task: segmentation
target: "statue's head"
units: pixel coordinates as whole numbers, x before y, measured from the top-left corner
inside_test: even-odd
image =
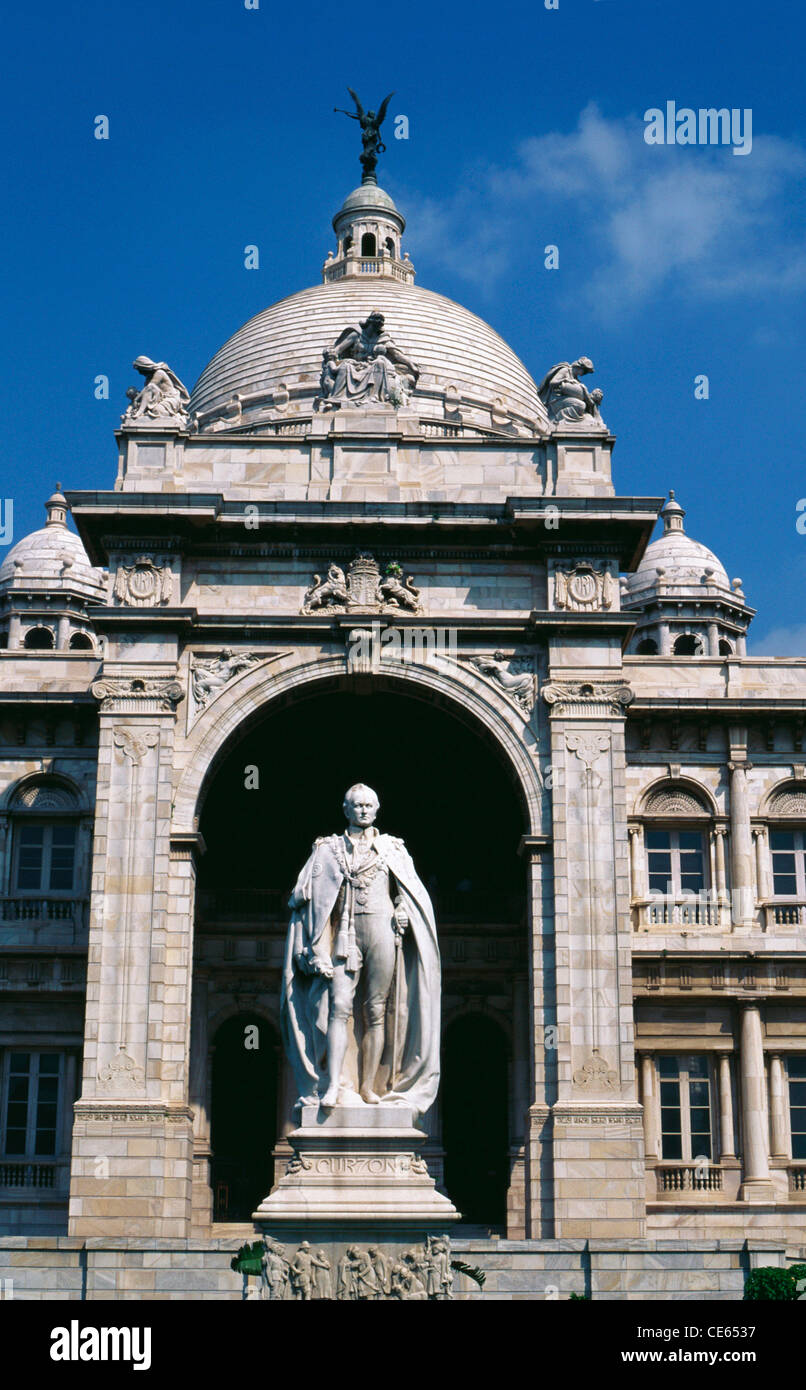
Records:
[[[157,364],[145,355],[140,355],[134,361],[132,365],[139,373],[145,376],[156,370]]]
[[[379,311],[372,311],[367,318],[360,325],[362,329],[365,329],[374,334],[379,334],[383,329],[385,321],[384,315]]]
[[[379,809],[379,801],[376,792],[364,784],[355,784],[345,794],[343,805],[343,810],[349,825],[364,828],[373,825]]]
[[[572,371],[576,377],[588,374],[594,371],[594,367],[590,358],[585,357],[581,357],[572,364]]]

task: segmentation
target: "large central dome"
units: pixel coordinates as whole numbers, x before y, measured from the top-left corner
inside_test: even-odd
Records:
[[[447,298],[414,285],[411,261],[400,259],[399,236],[404,222],[388,195],[374,187],[372,196],[351,194],[333,222],[339,237],[338,260],[330,256],[325,266],[324,283],[289,296],[255,316],[229,339],[204,369],[192,393],[190,409],[201,429],[258,428],[262,422],[312,415],[319,392],[323,351],[334,343],[345,328],[360,324],[374,309],[385,315],[384,331],[421,372],[408,404],[422,419],[455,420],[494,432],[544,433],[547,418],[531,375],[501,337],[483,320]]]

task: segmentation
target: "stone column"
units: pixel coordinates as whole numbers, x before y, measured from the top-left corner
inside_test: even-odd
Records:
[[[528,982],[525,976],[519,975],[513,979],[512,997],[513,1045],[511,1075],[511,1094],[509,1098],[510,1168],[510,1179],[507,1197],[507,1217],[506,1230],[508,1239],[525,1239],[527,1227],[526,1158],[525,1134],[528,1128],[530,1058],[529,999]]]
[[[709,655],[713,657],[719,656],[719,637],[717,625],[714,621],[707,624],[707,631]]]
[[[207,976],[203,973],[196,976],[193,989],[189,1084],[189,1100],[193,1113],[193,1170],[192,1221],[194,1228],[207,1229],[212,1221],[212,1192],[210,1180],[211,1150],[211,1127],[210,1100],[208,1084],[209,1046],[208,1032],[209,984]]]
[[[757,897],[760,902],[765,902],[773,896],[772,888],[769,843],[767,827],[763,825],[753,826],[752,832],[755,844],[756,860]]]
[[[191,849],[181,845],[174,863],[170,836],[175,712],[184,690],[167,674],[143,675],[120,663],[93,685],[93,692],[100,703],[98,775],[88,958],[83,1087],[75,1109],[69,1233],[75,1236],[179,1237],[189,1232],[192,1151],[191,1118],[187,1100],[187,1067],[193,912]],[[100,1177],[96,1158],[105,1154],[109,1162]],[[174,669],[164,660],[160,670]]]
[[[647,1159],[658,1159],[660,1155],[660,1143],[658,1097],[656,1089],[656,1081],[655,1058],[650,1054],[642,1054],[641,1059],[641,1097],[643,1108],[645,1154]]]
[[[720,1162],[735,1158],[734,1145],[734,1127],[730,1055],[722,1052],[719,1056],[719,1096],[720,1118]]]
[[[730,792],[731,843],[731,879],[732,926],[741,930],[749,930],[753,927],[755,914],[753,873],[754,859],[747,788],[747,775],[751,765],[744,761],[732,761],[728,765],[731,773]]]
[[[770,1057],[770,1105],[771,1127],[771,1158],[789,1158],[789,1139],[786,1115],[785,1094],[785,1076],[781,1056],[776,1054]]]
[[[648,896],[643,826],[638,825],[628,827],[630,854],[630,876],[631,898],[635,900],[643,900]]]
[[[723,825],[716,825],[713,830],[716,880],[715,884],[718,902],[720,907],[728,909],[729,903],[727,892],[725,842],[727,831],[727,827]]]
[[[645,1230],[645,1181],[642,1107],[638,1102],[635,1069],[632,998],[629,853],[627,840],[624,717],[633,693],[606,668],[593,679],[560,679],[542,689],[551,712],[555,933],[557,962],[556,991],[558,1035],[557,1098],[552,1107],[553,1129],[555,1233],[556,1237],[593,1238],[611,1236],[616,1226],[623,1237],[643,1237]]]
[[[743,1156],[743,1180],[740,1199],[750,1202],[773,1200],[773,1190],[770,1178],[768,1147],[768,1120],[761,1013],[758,1003],[742,1003],[740,1026],[740,1085],[742,1112]]]
[[[554,950],[551,839],[547,834],[523,837],[520,850],[526,862],[530,928],[530,967],[528,983],[529,1027],[528,1113],[525,1117],[526,1217],[526,1237],[534,1239],[551,1238],[555,1235],[551,1127],[551,1102],[556,1097],[558,1056]]]

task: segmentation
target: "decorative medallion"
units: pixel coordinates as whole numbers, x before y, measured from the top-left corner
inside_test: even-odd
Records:
[[[146,555],[140,555],[132,566],[119,565],[114,586],[114,596],[121,605],[136,607],[154,607],[169,604],[173,591],[173,576],[168,564],[156,564],[153,558]]]
[[[581,562],[569,570],[555,569],[553,574],[554,584],[554,604],[557,609],[579,612],[604,611],[612,609],[617,592],[616,585],[609,563],[596,567],[587,562]]]

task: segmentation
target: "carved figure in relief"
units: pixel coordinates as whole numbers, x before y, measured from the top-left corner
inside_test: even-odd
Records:
[[[498,650],[491,657],[484,654],[471,658],[471,663],[479,672],[492,680],[510,695],[527,711],[531,709],[535,696],[535,679],[533,673],[509,669],[507,665],[507,660],[503,652]]]
[[[242,653],[235,654],[231,649],[224,648],[218,657],[194,661],[191,667],[192,687],[194,699],[197,706],[203,708],[237,675],[251,668],[256,662],[258,658],[250,654]]]
[[[402,568],[394,562],[387,565],[385,576],[380,580],[378,589],[384,603],[418,612],[420,590],[414,586],[410,576],[402,583]]]
[[[344,572],[337,564],[332,564],[328,567],[326,580],[323,582],[319,574],[314,575],[313,581],[306,593],[303,603],[303,612],[310,612],[320,608],[338,605],[346,605],[348,601],[348,590]]]
[[[545,406],[550,419],[554,422],[580,422],[587,416],[599,420],[599,406],[603,397],[602,391],[597,389],[589,393],[579,378],[594,371],[593,363],[589,358],[583,357],[572,363],[562,362],[554,366],[539,385],[538,394]]]
[[[383,1256],[377,1247],[370,1247],[368,1253],[374,1272],[378,1291],[375,1297],[379,1299],[388,1295],[389,1290],[387,1264]]]
[[[187,426],[187,406],[191,396],[184,385],[166,363],[153,361],[143,354],[135,359],[133,366],[146,379],[145,384],[139,391],[130,387],[126,394],[131,402],[123,417],[124,424],[145,418],[156,421],[174,421]]]
[[[264,1276],[268,1290],[268,1295],[271,1300],[281,1300],[285,1298],[289,1275],[289,1267],[284,1255],[284,1247],[272,1241],[267,1243],[263,1260]]]
[[[292,913],[286,945],[281,1016],[284,1043],[300,1089],[299,1104],[378,1103],[409,1104],[417,1114],[428,1110],[436,1095],[439,1076],[440,964],[432,904],[401,839],[379,833],[374,824],[380,805],[375,791],[359,783],[346,793],[343,808],[348,824],[346,832],[317,840],[289,900]],[[354,1008],[360,982],[362,1007]]]
[[[311,1263],[313,1271],[313,1298],[321,1300],[328,1300],[333,1299],[331,1273],[331,1265],[324,1251],[320,1249],[311,1259]]]
[[[313,1289],[313,1259],[311,1255],[309,1242],[303,1240],[289,1268],[289,1276],[294,1297],[303,1301],[311,1300]]]
[[[353,1300],[355,1285],[353,1274],[353,1247],[349,1247],[339,1262],[337,1281],[337,1299],[343,1301]]]

